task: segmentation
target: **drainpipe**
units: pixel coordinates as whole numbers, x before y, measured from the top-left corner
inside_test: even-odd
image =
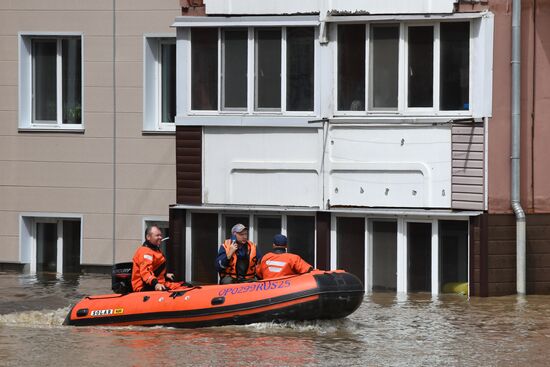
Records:
[[[512,17],[512,110],[511,112],[512,132],[511,138],[512,144],[511,149],[512,153],[511,158],[511,205],[516,217],[516,253],[517,261],[516,265],[517,269],[516,274],[517,294],[522,295],[526,294],[526,220],[524,211],[521,206],[520,199],[520,86],[520,61],[521,51],[520,30],[521,8],[521,0],[513,0]]]

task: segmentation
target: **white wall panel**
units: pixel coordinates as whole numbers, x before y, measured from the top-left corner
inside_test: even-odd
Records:
[[[321,150],[322,136],[316,128],[217,128],[205,128],[204,141],[204,190],[203,195],[205,203],[210,204],[284,205],[289,206],[319,206],[321,191],[319,174],[321,162]]]
[[[398,207],[435,207],[446,208],[450,207],[451,187],[451,133],[449,127],[395,127],[391,126],[377,127],[364,126],[360,127],[338,126],[334,125],[330,128],[328,142],[329,158],[327,163],[328,181],[328,190],[326,194],[332,205]]]
[[[268,14],[272,15],[283,14],[293,14],[337,12],[378,14],[392,14],[407,13],[411,14],[422,13],[452,13],[455,0],[423,0],[419,1],[401,0],[384,1],[376,0],[304,0],[300,1],[290,0],[267,1],[247,0],[205,0],[207,15],[222,14],[233,14],[237,15],[248,14]]]

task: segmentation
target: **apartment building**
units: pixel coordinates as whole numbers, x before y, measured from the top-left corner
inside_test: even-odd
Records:
[[[475,282],[470,241],[471,221],[487,211],[486,127],[492,112],[494,15],[485,9],[462,10],[454,1],[389,1],[341,1],[269,2],[207,0],[202,17],[181,16],[173,22],[177,32],[177,96],[176,139],[177,204],[171,207],[172,253],[185,270],[188,280],[216,281],[212,261],[218,245],[226,238],[233,223],[241,222],[249,227],[251,237],[263,252],[270,250],[272,235],[281,232],[289,236],[289,248],[319,268],[343,268],[359,276],[369,290],[441,292],[443,285],[452,282]]]
[[[2,174],[0,180],[1,262],[3,269],[15,269],[36,272],[55,272],[104,271],[115,262],[128,261],[143,238],[144,226],[151,221],[168,228],[168,206],[175,201],[175,30],[169,26],[182,10],[176,0],[96,0],[0,1],[0,162]]]

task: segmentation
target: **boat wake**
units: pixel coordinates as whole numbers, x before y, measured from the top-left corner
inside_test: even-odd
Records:
[[[61,327],[69,309],[68,307],[58,309],[54,310],[27,311],[4,314],[0,315],[0,325],[9,326],[46,327]]]

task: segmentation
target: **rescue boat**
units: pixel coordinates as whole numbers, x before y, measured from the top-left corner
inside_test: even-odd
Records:
[[[63,325],[86,326],[96,325],[115,326],[126,326],[130,325],[151,326],[157,325],[188,328],[214,326],[244,324],[276,321],[326,319],[334,319],[346,317],[355,311],[361,304],[364,294],[364,286],[355,275],[340,270],[332,271],[315,270],[306,274],[263,280],[253,282],[222,285],[189,286],[169,291],[157,291],[89,296],[84,298],[72,307]]]

